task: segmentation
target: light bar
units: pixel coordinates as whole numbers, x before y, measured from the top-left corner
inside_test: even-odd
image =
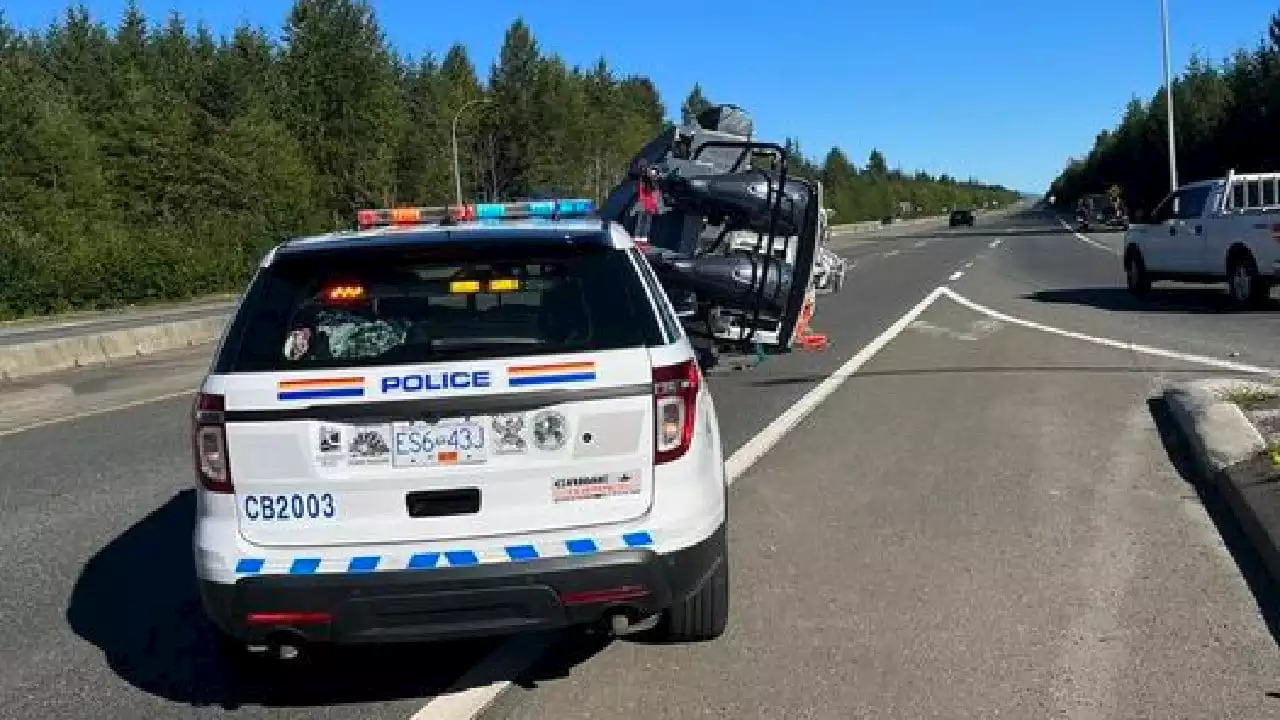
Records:
[[[392,208],[358,210],[357,223],[359,229],[400,225],[419,225],[448,220],[454,222],[496,220],[547,219],[564,219],[589,217],[595,214],[595,203],[588,199],[555,199],[549,200],[501,203],[487,203],[456,205],[441,207]]]

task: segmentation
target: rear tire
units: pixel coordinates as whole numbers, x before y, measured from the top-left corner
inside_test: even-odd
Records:
[[[672,643],[702,642],[716,639],[723,634],[727,626],[729,607],[729,557],[725,543],[721,563],[696,593],[665,611],[662,621],[658,629],[661,640]]]
[[[1243,250],[1232,255],[1227,264],[1228,290],[1231,301],[1234,306],[1242,308],[1260,306],[1269,298],[1270,287],[1259,275],[1256,264],[1251,255]]]
[[[1126,283],[1128,291],[1135,296],[1143,297],[1149,294],[1152,282],[1141,255],[1138,251],[1130,251],[1125,258]]]

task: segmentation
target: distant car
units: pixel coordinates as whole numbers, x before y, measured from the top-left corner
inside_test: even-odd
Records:
[[[1129,217],[1121,202],[1101,193],[1085,196],[1084,208],[1077,210],[1077,223],[1080,230],[1085,232],[1095,229],[1106,230],[1110,229],[1127,230],[1129,226]]]
[[[969,209],[957,209],[950,212],[949,227],[956,227],[960,225],[965,225],[973,227],[975,223],[975,216],[973,211]]]

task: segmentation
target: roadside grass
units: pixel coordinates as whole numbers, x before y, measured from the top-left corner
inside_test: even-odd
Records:
[[[1263,385],[1253,385],[1233,388],[1222,393],[1222,398],[1237,405],[1247,411],[1269,409],[1273,407],[1280,407],[1280,388]]]

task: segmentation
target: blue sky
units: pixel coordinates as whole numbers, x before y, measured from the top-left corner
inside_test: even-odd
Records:
[[[1067,4],[1024,0],[742,0],[686,2],[587,0],[373,0],[388,39],[404,54],[442,53],[453,41],[467,44],[478,67],[486,74],[511,19],[523,17],[544,49],[584,66],[603,54],[618,71],[646,74],[656,82],[671,115],[696,81],[713,100],[739,104],[753,113],[759,135],[780,140],[785,134],[799,138],[806,154],[817,159],[836,144],[861,164],[874,146],[884,151],[891,165],[976,178],[1041,193],[1071,155],[1086,152],[1098,130],[1112,125],[1134,92],[1146,98],[1161,84],[1159,0],[1076,0]],[[1226,58],[1235,48],[1258,43],[1276,0],[1169,0],[1174,69],[1182,68],[1193,51],[1212,58]],[[159,20],[173,9],[224,34],[241,20],[278,32],[290,0],[139,0],[144,13]],[[6,0],[2,8],[9,23],[24,28],[43,28],[67,6],[60,0]],[[115,25],[126,0],[85,0],[94,16]]]

